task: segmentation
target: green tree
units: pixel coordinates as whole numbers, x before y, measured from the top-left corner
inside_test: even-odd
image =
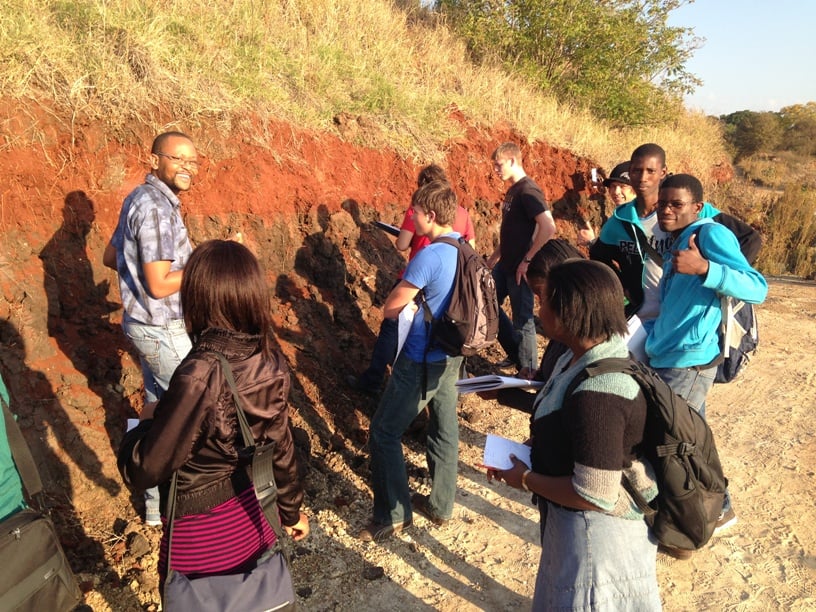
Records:
[[[758,153],[770,153],[777,150],[782,141],[783,131],[783,125],[780,115],[774,112],[759,112],[744,110],[719,117],[726,127],[725,132],[726,139],[736,152],[735,158],[740,159]]]
[[[635,125],[668,119],[676,112],[683,94],[691,92],[701,82],[685,69],[685,63],[701,42],[689,28],[667,26],[669,13],[692,0],[438,0],[436,7],[467,41],[475,61],[496,59],[570,103],[588,107],[598,115],[620,124]]]
[[[781,121],[784,131],[784,148],[802,155],[816,155],[816,102],[811,101],[804,105],[800,104],[782,108],[780,112]]]

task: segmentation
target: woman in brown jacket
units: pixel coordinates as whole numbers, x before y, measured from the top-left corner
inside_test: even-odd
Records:
[[[146,405],[140,424],[124,436],[117,463],[127,487],[138,490],[160,485],[164,527],[170,478],[178,470],[178,478],[171,561],[172,569],[189,577],[197,577],[237,573],[251,569],[276,538],[262,511],[238,451],[243,445],[233,397],[217,355],[224,355],[230,365],[252,434],[257,444],[274,441],[274,474],[278,489],[278,507],[284,530],[297,541],[309,533],[308,519],[300,509],[303,497],[289,424],[287,397],[291,381],[284,358],[270,346],[271,320],[268,288],[257,259],[244,247],[236,242],[215,240],[203,243],[195,250],[185,268],[181,288],[184,319],[194,347],[174,373],[168,389],[154,408]],[[167,575],[167,529],[161,540],[159,571],[162,581]]]

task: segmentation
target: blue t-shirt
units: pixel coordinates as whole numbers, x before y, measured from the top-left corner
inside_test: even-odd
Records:
[[[13,459],[9,445],[5,424],[5,417],[0,422],[0,521],[25,507],[21,480]],[[9,396],[1,376],[0,378],[0,394],[2,401],[9,405]]]
[[[452,294],[457,265],[458,249],[446,243],[431,243],[419,252],[409,263],[402,279],[421,289],[434,318],[441,316],[449,306]],[[428,335],[429,331],[424,319],[422,306],[414,316],[412,325],[402,350],[412,361],[421,362],[425,359],[425,351],[429,340]],[[447,358],[447,354],[439,348],[431,348],[427,355],[427,362],[441,361]],[[443,235],[458,239],[460,234],[453,232]]]

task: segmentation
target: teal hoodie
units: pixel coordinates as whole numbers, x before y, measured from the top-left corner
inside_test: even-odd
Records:
[[[705,276],[675,273],[671,257],[664,264],[660,288],[661,296],[661,311],[650,330],[645,346],[652,368],[683,368],[705,365],[715,360],[720,353],[719,330],[722,316],[720,302],[720,296],[730,296],[748,303],[759,304],[766,298],[768,288],[764,277],[752,268],[741,251],[736,237],[729,229],[711,219],[701,219],[684,228],[672,245],[671,250],[687,250],[690,236],[697,231],[696,243],[703,257],[709,261],[709,270]]]
[[[0,520],[1,520],[25,507],[22,483],[14,462],[9,445],[4,418],[0,422]],[[6,407],[9,406],[9,396],[1,376],[0,378],[0,396]]]

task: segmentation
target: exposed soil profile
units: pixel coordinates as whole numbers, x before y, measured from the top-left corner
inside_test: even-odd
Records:
[[[461,400],[461,466],[455,520],[439,529],[419,518],[410,530],[383,545],[363,544],[354,538],[369,513],[367,429],[376,402],[344,387],[344,376],[364,368],[380,324],[382,303],[404,261],[389,236],[370,224],[375,219],[397,224],[409,202],[420,164],[401,159],[392,152],[355,147],[334,134],[302,131],[287,125],[272,125],[263,144],[226,140],[205,130],[192,134],[205,161],[192,190],[181,197],[193,242],[240,235],[266,268],[274,297],[275,336],[294,374],[290,403],[314,533],[295,548],[293,572],[303,609],[505,610],[529,607],[538,559],[536,511],[521,493],[491,484],[475,468],[486,432],[524,439],[528,417],[470,395]],[[143,134],[144,146],[108,142],[99,126],[76,126],[73,134],[49,116],[0,104],[6,142],[0,153],[0,229],[5,247],[0,253],[0,359],[21,425],[37,459],[71,560],[93,610],[158,610],[155,568],[158,531],[141,526],[139,501],[121,486],[114,459],[126,418],[136,416],[141,406],[141,377],[120,327],[121,309],[115,275],[101,266],[102,251],[114,227],[122,200],[143,179],[151,134]],[[816,290],[810,285],[773,285],[768,302],[760,311],[762,349],[744,377],[711,393],[711,418],[732,485],[740,523],[687,563],[660,561],[661,590],[666,610],[719,609],[812,609],[816,604],[816,515],[811,492],[816,488],[812,348],[816,342]],[[510,139],[523,145],[526,171],[543,187],[564,237],[574,238],[579,217],[598,225],[611,206],[588,188],[591,161],[541,143],[531,144],[507,125],[467,127],[464,138],[450,143],[443,164],[475,222],[479,252],[490,253],[496,239],[503,186],[493,175],[490,153],[499,143]],[[405,439],[411,485],[423,493],[429,482],[420,434]],[[472,360],[471,370],[487,373],[503,355],[494,350]]]

